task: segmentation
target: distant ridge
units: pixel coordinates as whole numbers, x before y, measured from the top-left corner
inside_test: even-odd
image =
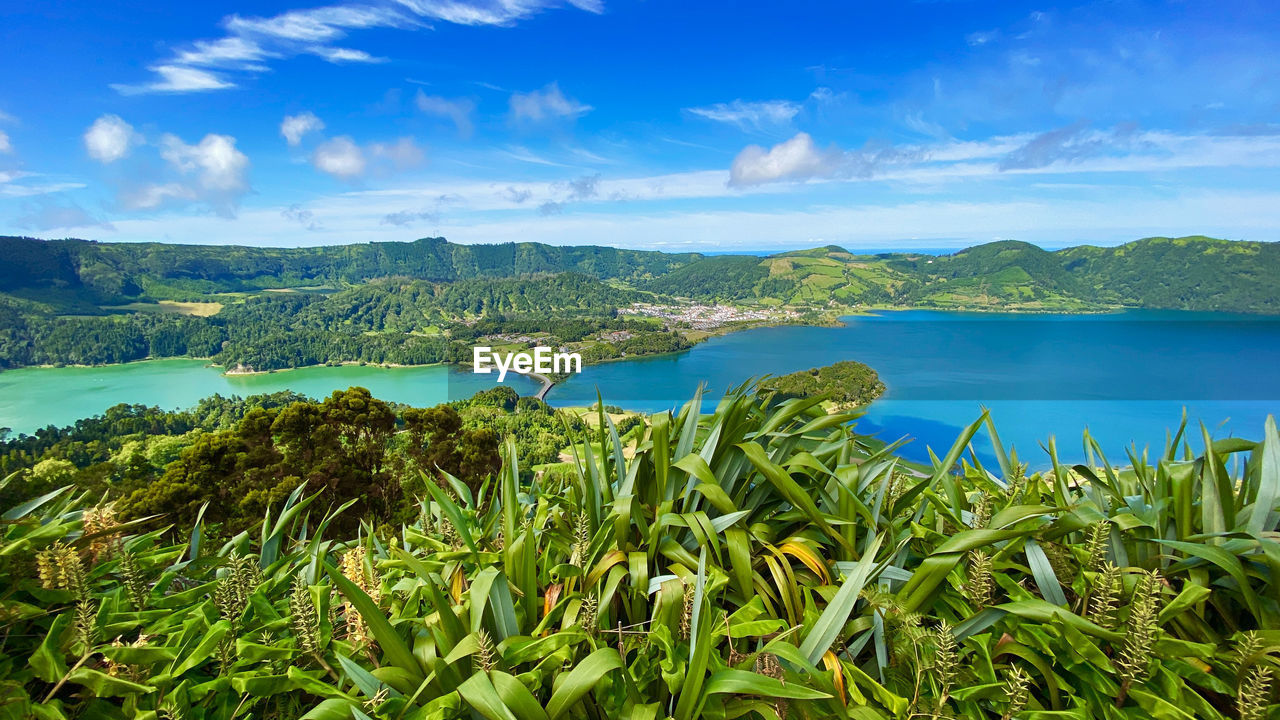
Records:
[[[661,274],[702,257],[697,254],[673,254],[598,246],[554,246],[537,243],[510,243],[490,245],[464,245],[451,243],[442,238],[425,238],[410,242],[389,242],[297,248],[273,248],[155,243],[106,243],[74,239],[48,240],[20,237],[0,237],[0,293],[26,289],[62,289],[88,292],[94,302],[110,302],[160,294],[252,291],[270,288],[290,288],[341,282],[358,283],[377,278],[403,276],[434,281],[449,281],[478,278],[505,278],[548,273],[577,272],[601,279],[618,278],[629,279]]]
[[[1199,236],[1175,238],[1149,237],[1114,247],[1079,246],[1049,251],[1027,242],[1008,240],[988,243],[941,255],[913,252],[857,254],[835,245],[763,256],[754,266],[742,256],[717,256],[698,259],[646,284],[647,289],[668,294],[729,299],[774,298],[787,303],[814,304],[830,303],[962,309],[1004,309],[1073,311],[1126,307],[1280,314],[1280,243],[1224,240]]]
[[[1280,314],[1280,244],[1189,236],[1180,238],[1150,237],[1113,247],[1079,246],[1050,251],[1026,242],[1007,240],[978,245],[949,254],[899,253],[859,254],[837,245],[765,255],[713,255],[619,249],[606,246],[555,246],[538,243],[461,245],[436,237],[410,241],[295,248],[127,243],[0,237],[0,293],[66,310],[142,300],[187,299],[203,294],[360,283],[380,278],[403,277],[439,282],[484,278],[513,278],[570,272],[602,280],[618,280],[655,293],[709,300],[772,300],[780,304],[839,304],[1075,310],[1116,306]]]

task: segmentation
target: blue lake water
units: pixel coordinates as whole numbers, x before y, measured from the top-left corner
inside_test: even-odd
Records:
[[[1138,311],[1099,315],[1021,315],[907,311],[846,318],[844,327],[765,327],[714,338],[684,353],[598,364],[553,389],[549,401],[559,406],[592,404],[598,388],[606,403],[647,412],[676,408],[689,400],[700,382],[709,386],[703,409],[710,411],[723,391],[754,376],[786,373],[852,358],[877,369],[889,390],[858,423],[858,431],[887,439],[914,438],[904,451],[910,458],[927,459],[926,446],[944,453],[961,429],[989,407],[1006,446],[1012,446],[1033,466],[1043,466],[1047,457],[1039,445],[1055,435],[1063,460],[1082,460],[1081,433],[1087,426],[1113,460],[1122,460],[1130,444],[1158,451],[1185,409],[1194,426],[1203,421],[1217,436],[1260,437],[1267,414],[1280,414],[1280,319],[1218,314]],[[123,401],[178,409],[215,393],[243,395],[289,389],[319,398],[352,384],[367,387],[378,397],[421,407],[464,397],[495,383],[496,375],[478,375],[447,367],[381,368],[365,366],[321,367],[258,375],[228,377],[199,360],[171,359],[96,368],[28,368],[0,373],[0,426],[26,433],[49,424],[64,425]],[[537,384],[510,374],[506,381],[522,394],[536,393]],[[979,452],[989,449],[983,434],[974,442]]]
[[[709,411],[722,391],[754,375],[781,374],[851,358],[876,368],[889,390],[858,423],[858,430],[890,441],[906,435],[915,439],[903,452],[914,459],[927,459],[926,445],[942,455],[962,429],[989,407],[1004,445],[1016,447],[1023,460],[1040,467],[1048,458],[1039,445],[1055,435],[1062,459],[1083,460],[1082,431],[1087,427],[1111,459],[1123,460],[1126,446],[1163,448],[1167,430],[1176,429],[1184,408],[1193,424],[1202,421],[1218,436],[1260,437],[1267,414],[1280,414],[1280,319],[1206,313],[1135,311],[1096,315],[1042,315],[906,311],[845,318],[844,327],[768,327],[714,338],[686,353],[593,366],[552,391],[552,403],[572,405],[594,402],[597,386],[609,404],[652,412],[687,402],[700,381],[709,385],[704,409]],[[984,433],[974,443],[979,451],[990,448]]]

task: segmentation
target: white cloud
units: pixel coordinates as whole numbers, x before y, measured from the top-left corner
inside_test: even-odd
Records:
[[[903,145],[850,151],[812,147],[812,152],[820,156],[817,173],[808,179],[809,185],[844,183],[894,183],[896,187],[934,192],[952,187],[977,187],[977,183],[1000,183],[1024,175],[1051,176],[1178,171],[1207,167],[1280,168],[1280,135],[1184,135],[1151,131],[1142,133],[1134,144],[1145,149],[1142,155],[1096,157],[1022,169],[1000,170],[1002,160],[1037,137],[1033,133],[967,141],[949,140],[920,145]],[[749,196],[798,196],[807,187],[795,182],[763,182],[732,185],[730,169],[713,169],[659,175],[579,177],[579,202],[594,189],[591,200],[598,205],[625,198],[634,209],[642,204]],[[567,182],[537,182],[513,179],[470,180],[457,178],[345,193],[360,205],[388,202],[386,213],[414,206],[445,193],[452,193],[467,212],[524,211],[541,203],[565,201],[575,187]],[[550,167],[555,163],[528,155],[522,147],[503,150],[505,156]],[[1085,188],[1113,181],[1088,178]],[[568,169],[563,176],[576,177]]]
[[[0,197],[10,198],[33,197],[86,188],[85,183],[53,180],[43,174],[14,169],[9,170],[0,170]]]
[[[197,200],[194,190],[180,183],[151,183],[121,192],[120,202],[126,209],[135,210],[152,210],[158,208],[172,200],[180,200],[182,204]]]
[[[86,184],[77,182],[48,182],[44,184],[26,184],[11,182],[14,177],[25,177],[25,174],[0,172],[0,197],[14,198],[19,197],[30,197],[58,193],[85,188]]]
[[[349,136],[338,136],[321,143],[312,154],[312,164],[316,169],[343,180],[355,180],[367,174],[378,176],[387,176],[422,166],[426,161],[426,153],[411,137],[405,136],[393,142],[376,142],[361,146]]]
[[[99,117],[84,133],[83,140],[88,155],[93,159],[104,164],[109,164],[124,158],[129,154],[131,147],[139,142],[139,137],[131,125],[116,115],[108,114]]]
[[[306,111],[295,115],[286,115],[283,119],[280,126],[280,133],[286,140],[289,146],[294,147],[298,146],[305,135],[322,130],[326,126],[312,111]]]
[[[1170,196],[1145,195],[1119,203],[1105,196],[1094,200],[1020,199],[969,202],[956,200],[851,204],[836,207],[636,213],[580,212],[548,215],[530,223],[531,206],[509,214],[476,218],[453,214],[431,230],[460,243],[541,242],[557,245],[599,244],[601,237],[618,247],[678,250],[804,247],[833,243],[853,248],[963,247],[998,237],[1012,237],[1045,244],[1079,243],[1114,244],[1154,234],[1183,234],[1191,228],[1213,236],[1263,240],[1273,239],[1280,224],[1280,193],[1190,190]],[[384,218],[405,208],[366,193],[348,193],[320,199],[313,204],[323,229],[310,231],[281,214],[282,207],[245,211],[234,227],[205,215],[177,214],[114,221],[120,237],[141,241],[181,239],[186,242],[287,246],[410,240],[418,235]],[[430,211],[429,198],[414,206]]]
[[[209,191],[222,192],[242,192],[248,187],[246,174],[249,166],[248,157],[236,148],[236,138],[225,135],[208,134],[196,145],[188,145],[175,135],[167,134],[161,140],[161,156],[184,174],[195,174],[201,187]]]
[[[297,223],[309,231],[317,232],[323,229],[321,225],[316,221],[314,213],[310,210],[304,208],[299,204],[296,203],[281,211],[281,216]]]
[[[785,100],[775,100],[751,102],[737,99],[729,103],[718,103],[704,107],[688,108],[687,112],[712,121],[737,125],[745,129],[759,129],[772,126],[786,125],[801,111],[801,104]]]
[[[800,132],[792,138],[767,149],[757,145],[751,145],[743,149],[734,159],[731,167],[729,184],[735,186],[746,186],[788,180],[800,181],[834,175],[837,169],[839,160],[839,150],[819,150],[808,133]]]
[[[222,217],[230,218],[236,215],[240,198],[250,191],[247,175],[250,163],[248,157],[237,148],[235,137],[218,134],[208,134],[197,144],[188,144],[176,135],[164,134],[158,143],[160,156],[166,163],[164,172],[151,172],[145,182],[121,188],[117,202],[127,210],[150,210],[198,203],[206,206]]]
[[[319,170],[339,178],[348,180],[356,178],[364,174],[366,167],[366,161],[363,151],[349,136],[340,136],[325,142],[315,149],[312,160],[315,167]]]
[[[500,155],[522,162],[538,165],[554,167],[568,167],[568,165],[551,159],[538,154],[528,148],[521,146],[510,146],[499,151]]]
[[[487,2],[467,2],[463,0],[398,0],[404,5],[420,16],[463,25],[510,25],[515,21],[529,17],[542,10],[560,4],[549,0],[491,0]],[[603,3],[599,0],[570,0],[570,4],[580,9],[595,13],[603,12]]]
[[[237,35],[313,43],[322,42],[344,37],[347,30],[405,26],[410,18],[390,7],[379,7],[371,5],[349,4],[302,10],[293,10],[265,18],[234,15],[225,21],[226,29]]]
[[[276,55],[266,51],[256,42],[248,38],[237,36],[231,36],[211,41],[196,41],[191,48],[179,51],[172,60],[176,65],[191,66],[235,67],[237,68],[260,67],[261,62]]]
[[[415,101],[418,109],[422,112],[429,115],[446,118],[453,122],[460,136],[467,139],[473,133],[474,127],[471,116],[475,109],[475,102],[467,98],[459,98],[451,99],[438,96],[430,96],[419,89]]]
[[[997,40],[1001,34],[999,30],[991,30],[987,31],[978,31],[968,34],[965,39],[968,44],[972,47],[979,47]]]
[[[0,154],[9,153],[13,150],[9,135],[3,131],[0,131]]]
[[[573,119],[589,112],[593,109],[590,105],[586,105],[564,95],[557,83],[553,82],[543,88],[525,93],[512,93],[509,102],[511,118],[518,123],[537,124],[560,119]]]
[[[234,87],[234,83],[228,82],[216,73],[192,67],[172,64],[164,64],[148,68],[161,77],[155,81],[138,85],[122,84],[112,84],[111,87],[123,95],[133,95],[151,93],[173,93],[196,92],[223,89]]]
[[[364,51],[356,49],[324,46],[318,46],[310,49],[312,53],[321,57],[331,63],[339,64],[346,63],[378,63],[385,62],[386,58],[375,57]]]
[[[269,17],[243,17],[235,14],[222,21],[227,35],[217,39],[196,41],[148,69],[160,77],[152,82],[137,84],[112,84],[122,94],[207,91],[235,87],[235,83],[209,70],[262,72],[266,70],[266,61],[294,57],[304,53],[317,55],[332,63],[366,63],[383,61],[363,50],[332,45],[354,31],[382,28],[417,30],[431,27],[431,21],[468,25],[507,26],[544,10],[562,6],[557,0],[397,0],[393,2],[358,0],[317,8],[289,10]],[[603,9],[601,0],[570,0],[569,4],[586,11],[598,13]]]
[[[369,146],[369,151],[372,156],[388,162],[393,170],[398,171],[410,169],[420,166],[425,162],[425,153],[414,141],[411,137],[401,137],[394,143],[374,143]]]

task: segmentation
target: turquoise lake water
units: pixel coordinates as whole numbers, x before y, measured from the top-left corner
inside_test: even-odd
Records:
[[[1176,427],[1184,407],[1193,424],[1202,421],[1218,436],[1259,437],[1267,414],[1280,414],[1280,320],[1221,314],[1137,311],[1100,315],[1021,315],[909,311],[846,318],[844,327],[765,327],[714,338],[684,353],[595,365],[552,390],[549,400],[556,406],[594,403],[598,387],[606,403],[648,412],[678,407],[689,399],[700,382],[709,387],[703,409],[711,410],[722,391],[753,376],[780,374],[852,358],[874,367],[890,389],[858,423],[858,431],[891,440],[907,435],[915,440],[903,452],[919,460],[927,457],[926,446],[944,453],[962,427],[990,407],[1005,446],[1015,446],[1025,461],[1041,467],[1046,457],[1039,444],[1055,435],[1063,459],[1082,459],[1081,432],[1087,426],[1113,460],[1122,461],[1127,445],[1162,449],[1166,432]],[[244,395],[287,389],[318,397],[352,385],[366,386],[378,397],[421,407],[464,397],[495,383],[496,375],[477,375],[449,367],[387,368],[352,366],[311,368],[259,375],[226,377],[201,361],[172,359],[97,368],[30,368],[0,373],[0,425],[24,433],[49,424],[63,425],[121,402],[184,408],[213,393]],[[509,375],[506,381],[522,394],[536,393],[536,382]],[[985,450],[986,437],[980,435],[975,447]]]

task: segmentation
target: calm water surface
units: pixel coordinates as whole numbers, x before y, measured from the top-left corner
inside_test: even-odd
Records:
[[[906,455],[923,460],[930,445],[942,454],[962,427],[990,407],[1005,446],[1015,446],[1024,459],[1039,467],[1046,457],[1039,445],[1053,435],[1065,460],[1081,460],[1081,433],[1087,426],[1111,458],[1122,460],[1129,444],[1159,449],[1185,409],[1193,423],[1203,422],[1219,436],[1260,437],[1266,415],[1280,413],[1280,320],[1220,314],[1137,311],[1103,315],[1015,315],[907,311],[846,318],[844,327],[767,327],[715,338],[684,353],[595,365],[553,390],[549,399],[556,406],[594,403],[598,388],[607,403],[649,412],[679,407],[705,382],[709,389],[703,410],[712,410],[721,392],[753,376],[780,374],[857,358],[877,369],[890,391],[859,421],[858,430],[890,440],[911,436]],[[495,375],[476,375],[448,367],[384,368],[353,366],[312,368],[260,375],[227,377],[199,360],[160,360],[101,368],[32,368],[0,373],[0,425],[27,432],[48,424],[63,425],[121,402],[184,408],[213,393],[244,395],[288,389],[316,397],[353,385],[367,386],[377,397],[420,406],[461,398],[494,384]],[[524,377],[507,379],[522,395],[536,393],[537,385]],[[985,450],[984,435],[975,444]]]
[[[227,376],[204,360],[164,359],[100,367],[29,368],[0,372],[0,426],[27,433],[48,425],[65,426],[80,418],[97,414],[117,403],[137,403],[171,409],[190,407],[212,394],[243,396],[289,390],[320,399],[339,389],[363,385],[376,397],[420,407],[461,399],[495,385],[496,374],[479,375],[444,365],[401,368],[387,368],[354,365],[308,368],[261,374]],[[536,393],[541,384],[512,372],[505,381],[523,395]]]
[[[915,440],[903,452],[912,458],[926,459],[929,445],[942,455],[963,427],[989,407],[1004,445],[1017,447],[1023,459],[1038,467],[1048,458],[1039,445],[1054,435],[1063,460],[1082,460],[1082,431],[1087,427],[1111,458],[1122,460],[1127,446],[1163,448],[1166,430],[1175,429],[1185,408],[1193,424],[1202,421],[1219,436],[1260,437],[1267,414],[1280,414],[1280,320],[1224,314],[1137,311],[1100,315],[1025,315],[910,311],[844,318],[844,328],[768,327],[714,338],[687,353],[592,366],[551,393],[553,404],[585,404],[594,400],[597,386],[610,404],[651,411],[674,407],[690,399],[700,380],[711,388],[703,409],[710,410],[721,392],[751,376],[786,373],[854,358],[876,368],[889,391],[869,408],[857,428],[890,441],[907,435]],[[979,450],[989,447],[984,434],[975,443]]]

